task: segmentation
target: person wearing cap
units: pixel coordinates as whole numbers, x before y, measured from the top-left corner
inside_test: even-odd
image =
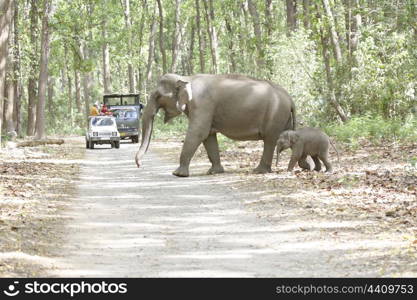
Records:
[[[90,112],[90,116],[98,116],[100,114],[98,109],[98,105],[96,104],[95,104],[91,107]]]

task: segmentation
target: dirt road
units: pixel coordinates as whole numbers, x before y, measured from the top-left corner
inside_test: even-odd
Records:
[[[280,206],[280,218],[272,220],[259,217],[244,204],[256,197],[256,193],[233,188],[241,178],[232,172],[213,176],[202,175],[208,168],[207,164],[193,164],[192,176],[188,178],[178,178],[170,174],[176,168],[176,162],[168,160],[152,150],[146,155],[142,168],[137,170],[133,160],[137,145],[123,144],[119,150],[103,146],[87,151],[75,195],[66,214],[70,217],[64,234],[65,243],[60,250],[55,266],[48,275],[62,277],[76,276],[145,277],[216,277],[349,276],[415,276],[417,272],[415,259],[407,253],[406,244],[399,234],[389,233],[382,237],[366,234],[356,228],[371,226],[371,221],[338,220],[329,215],[327,220],[315,220],[313,215],[299,215],[300,208]],[[337,236],[330,234],[329,230],[333,232],[337,231]]]

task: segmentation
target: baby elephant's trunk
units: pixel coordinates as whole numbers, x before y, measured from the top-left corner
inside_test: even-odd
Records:
[[[276,168],[278,165],[279,158],[281,151],[281,150],[279,146],[277,146],[277,151],[276,149],[277,154],[276,161]]]

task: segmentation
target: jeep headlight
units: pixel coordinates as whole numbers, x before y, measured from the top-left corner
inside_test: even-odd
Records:
[[[93,136],[97,137],[98,136],[98,132],[93,132]]]
[[[112,136],[117,136],[117,132],[112,132]]]

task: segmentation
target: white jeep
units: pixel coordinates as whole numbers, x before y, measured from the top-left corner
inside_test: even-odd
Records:
[[[120,135],[118,131],[115,118],[111,116],[90,116],[88,122],[88,129],[86,133],[86,149],[94,149],[94,144],[110,144],[112,148],[120,148]]]

